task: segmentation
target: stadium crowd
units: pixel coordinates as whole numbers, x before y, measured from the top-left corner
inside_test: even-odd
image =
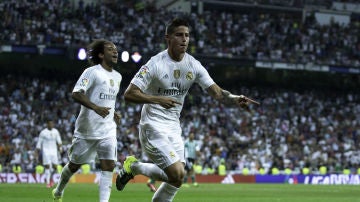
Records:
[[[296,172],[301,172],[302,167],[309,167],[313,172],[317,172],[320,165],[328,166],[328,172],[340,172],[345,167],[354,172],[358,169],[360,160],[359,138],[360,134],[360,94],[355,92],[338,92],[318,90],[305,90],[301,92],[289,89],[282,89],[272,90],[265,87],[239,87],[234,83],[232,91],[247,94],[261,102],[261,107],[253,107],[249,112],[235,108],[225,108],[220,104],[212,101],[210,96],[199,96],[200,87],[195,87],[187,98],[182,116],[183,135],[185,140],[190,131],[194,132],[201,145],[201,155],[198,164],[211,166],[216,169],[222,159],[224,159],[228,169],[240,172],[245,168],[249,169],[251,173],[257,173],[261,167],[268,171],[275,166],[281,170],[289,168]],[[62,163],[67,163],[67,152],[72,138],[75,115],[80,108],[72,99],[70,95],[74,81],[59,81],[13,76],[1,77],[0,93],[0,161],[5,171],[15,164],[21,164],[24,171],[32,172],[35,166],[41,162],[33,155],[39,132],[45,127],[44,120],[49,117],[55,121],[55,127],[60,131],[63,141]],[[118,141],[119,163],[129,154],[141,157],[142,153],[139,143],[137,127],[141,106],[125,103],[122,96],[116,108],[122,115],[122,122],[118,132]]]
[[[321,165],[327,165],[329,172],[340,172],[344,168],[348,168],[353,172],[359,168],[360,156],[359,142],[360,132],[360,92],[339,92],[316,90],[270,89],[266,87],[246,87],[233,84],[231,92],[243,93],[261,102],[261,107],[251,108],[249,112],[231,108],[226,108],[205,96],[197,96],[200,89],[195,87],[187,98],[182,117],[182,124],[184,139],[192,130],[201,144],[201,157],[198,163],[216,168],[223,158],[229,170],[241,171],[246,167],[253,173],[257,173],[261,167],[269,171],[274,167],[282,169],[289,168],[298,173],[304,167],[308,167],[316,173]],[[303,63],[316,63],[360,67],[359,21],[353,21],[348,25],[319,26],[311,16],[306,18],[304,22],[296,16],[283,13],[238,13],[214,11],[207,11],[202,14],[191,13],[189,17],[193,26],[190,52],[205,55],[216,55],[220,57],[241,57],[249,59],[270,60]],[[169,12],[149,7],[139,12],[130,0],[113,6],[80,3],[75,6],[69,1],[51,0],[46,1],[18,0],[0,1],[0,14],[3,18],[0,27],[3,31],[0,37],[0,44],[20,45],[42,44],[63,46],[88,44],[94,38],[105,38],[115,42],[122,49],[152,53],[163,49],[166,45],[161,37],[165,31],[163,19],[171,19],[178,12]],[[40,130],[45,127],[44,120],[49,117],[53,119],[63,138],[62,163],[67,163],[67,152],[72,139],[74,120],[79,108],[73,101],[70,94],[74,84],[73,80],[58,81],[8,75],[1,75],[0,82],[0,162],[3,167],[2,172],[11,171],[11,165],[20,164],[24,171],[33,172],[35,166],[39,163],[33,153]],[[116,107],[123,117],[118,132],[119,163],[129,154],[142,155],[137,133],[137,126],[141,106],[125,103],[122,96]]]
[[[193,28],[191,38],[193,45],[190,49],[192,53],[221,56],[222,57],[241,57],[249,59],[268,60],[297,63],[307,63],[333,65],[360,66],[359,18],[353,18],[349,25],[335,23],[328,25],[319,25],[313,15],[305,15],[305,20],[299,13],[271,12],[245,12],[241,13],[227,11],[207,10],[201,14],[194,12],[188,15]],[[0,14],[4,19],[0,24],[0,28],[4,31],[0,36],[0,42],[4,44],[20,44],[24,45],[37,44],[68,46],[73,45],[83,46],[96,38],[105,38],[115,42],[119,46],[119,50],[140,51],[146,53],[151,52],[157,52],[165,47],[164,41],[161,37],[165,31],[164,19],[170,19],[180,13],[175,11],[166,11],[162,9],[156,9],[151,4],[140,8],[136,7],[135,1],[125,1],[113,4],[90,3],[86,4],[82,1],[75,5],[70,1],[61,1],[57,0],[39,1],[26,0],[18,1],[0,1]],[[282,1],[268,1],[274,4]]]

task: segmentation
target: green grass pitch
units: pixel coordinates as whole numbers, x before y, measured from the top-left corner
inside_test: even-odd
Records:
[[[283,184],[200,184],[200,187],[181,188],[175,197],[174,202],[360,202],[360,187],[356,185],[303,185],[299,184],[295,185]],[[51,193],[52,189],[46,188],[45,184],[0,184],[0,202],[52,202]],[[153,193],[149,191],[148,187],[144,184],[128,184],[122,192],[117,191],[114,184],[111,196],[110,202],[150,202]],[[98,202],[98,186],[94,184],[69,184],[66,189],[63,202]]]

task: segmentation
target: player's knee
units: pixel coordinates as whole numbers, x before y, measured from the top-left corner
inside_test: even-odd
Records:
[[[100,162],[100,166],[102,171],[108,171],[112,172],[114,170],[115,166],[115,162],[113,161],[105,160],[101,160]]]
[[[68,166],[69,170],[73,173],[77,172],[81,166],[80,164],[75,164],[71,162],[68,164]]]
[[[185,175],[185,170],[183,169],[176,169],[178,170],[174,170],[168,174],[168,183],[173,185],[177,187],[180,187],[183,181],[183,179]]]

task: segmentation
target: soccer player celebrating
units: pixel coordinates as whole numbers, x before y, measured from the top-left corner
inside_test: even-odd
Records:
[[[97,156],[100,162],[101,173],[99,185],[99,202],[108,202],[111,191],[113,172],[117,158],[117,149],[116,128],[120,121],[120,115],[115,112],[115,106],[117,95],[119,91],[122,78],[121,74],[113,69],[118,60],[118,52],[116,47],[112,42],[105,40],[96,40],[88,46],[88,55],[89,63],[93,65],[84,71],[78,80],[72,92],[72,98],[77,102],[81,104],[81,109],[76,121],[74,134],[69,154],[69,162],[65,165],[61,174],[60,180],[53,192],[54,201],[62,201],[63,191],[70,178],[82,165],[91,161]]]
[[[163,182],[154,194],[152,198],[152,202],[168,202],[172,201],[179,188],[182,184],[185,173],[184,166],[185,162],[184,151],[184,143],[181,136],[182,133],[180,125],[180,114],[185,97],[193,83],[197,83],[211,95],[215,99],[225,104],[238,106],[247,109],[249,104],[254,103],[258,103],[242,95],[234,95],[227,91],[221,88],[214,82],[200,62],[186,52],[189,42],[189,25],[187,21],[182,19],[176,18],[166,28],[165,38],[167,43],[168,48],[154,56],[143,66],[139,70],[126,90],[124,95],[126,101],[143,104],[139,126],[139,134],[141,144],[147,155],[154,163],[144,163],[139,161],[133,156],[128,156],[125,161],[116,179],[116,185],[118,190],[123,190],[128,181],[138,174],[142,174]]]
[[[42,158],[42,165],[43,163],[45,169],[44,172],[46,183],[48,188],[52,187],[53,185],[52,175],[55,173],[57,169],[57,165],[59,164],[58,156],[59,156],[58,152],[59,150],[60,152],[62,143],[61,138],[59,131],[55,128],[54,129],[54,124],[52,120],[48,119],[50,120],[47,120],[47,127],[42,130],[39,135],[38,141],[36,146],[38,157],[40,152],[41,152]]]

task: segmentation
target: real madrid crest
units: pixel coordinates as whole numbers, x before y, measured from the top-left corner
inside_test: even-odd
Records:
[[[180,70],[174,70],[174,74],[173,75],[175,79],[181,78],[180,77]]]
[[[113,88],[114,84],[114,80],[112,79],[110,79],[110,84]]]
[[[186,77],[187,80],[192,80],[193,78],[193,73],[191,72],[187,72]]]
[[[171,158],[174,158],[175,157],[175,153],[173,151],[169,151],[171,152],[169,153]]]

